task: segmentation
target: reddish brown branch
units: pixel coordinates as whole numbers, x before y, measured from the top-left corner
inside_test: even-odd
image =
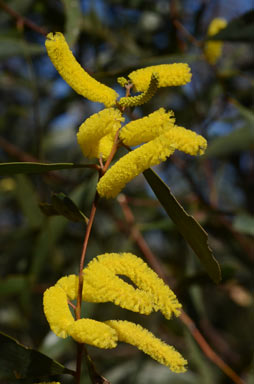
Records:
[[[47,33],[46,29],[42,27],[40,27],[33,22],[27,18],[22,16],[14,10],[7,5],[1,0],[0,1],[0,7],[7,13],[15,19],[17,20],[17,24],[20,26],[21,25],[25,25],[36,32],[46,37]]]

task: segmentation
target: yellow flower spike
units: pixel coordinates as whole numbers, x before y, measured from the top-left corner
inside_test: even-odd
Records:
[[[73,339],[79,343],[83,343],[95,346],[95,347],[108,349],[116,347],[118,338],[117,333],[113,328],[106,324],[92,319],[81,319],[76,321],[68,327],[68,333]]]
[[[134,120],[127,124],[122,128],[119,136],[125,145],[131,146],[135,146],[140,144],[145,143],[157,137],[168,129],[173,128],[175,120],[173,111],[166,112],[164,108],[161,108],[156,111],[140,119]]]
[[[119,110],[114,108],[110,108],[102,110],[98,113],[92,115],[81,125],[77,134],[77,139],[80,146],[84,155],[89,158],[99,158],[102,156],[103,160],[107,159],[111,151],[117,131],[121,126],[121,124],[124,120]]]
[[[153,66],[148,67],[136,70],[130,73],[128,76],[138,92],[142,92],[146,91],[149,86],[150,81],[152,73],[157,73],[159,77],[159,81],[158,88],[162,87],[175,86],[185,85],[186,83],[190,82],[191,78],[191,73],[188,64],[182,63],[177,63],[173,64],[164,64]]]
[[[118,77],[117,80],[118,84],[122,86],[123,87],[128,84],[128,80],[126,78],[122,77]]]
[[[59,286],[54,286],[47,289],[44,293],[43,300],[44,312],[51,329],[56,335],[62,338],[66,338],[68,335],[67,330],[68,326],[75,322],[68,306],[68,305],[66,292]]]
[[[107,107],[115,106],[118,95],[114,90],[91,77],[80,65],[76,60],[71,51],[63,35],[59,32],[56,33],[50,33],[47,35],[47,39],[45,43],[47,51],[51,61],[61,76],[77,93],[94,102],[98,102],[102,103]]]
[[[168,345],[159,339],[155,337],[152,333],[138,325],[127,321],[122,321],[110,320],[105,323],[115,329],[118,335],[118,340],[135,346],[140,350],[147,354],[160,363],[168,367],[174,372],[178,373],[187,371],[186,370],[185,366],[187,362],[178,351],[175,350],[174,347]]]
[[[65,276],[59,279],[55,285],[57,287],[61,287],[65,292],[69,300],[75,300],[77,296],[78,288],[78,276],[77,276],[73,274],[71,275]]]
[[[177,317],[180,313],[181,305],[178,301],[174,293],[142,259],[130,253],[107,253],[97,257],[89,263],[88,267],[84,271],[86,280],[86,271],[90,269],[91,276],[92,278],[92,271],[96,277],[94,280],[98,280],[96,273],[96,269],[99,266],[103,266],[116,275],[123,275],[128,277],[140,290],[145,292],[150,297],[152,308],[156,311],[160,310],[167,319],[170,319],[173,312]]]
[[[211,64],[215,64],[221,56],[223,44],[221,41],[209,41],[205,44],[204,49],[204,53],[208,62]],[[225,19],[221,18],[214,18],[209,25],[208,30],[208,36],[212,36],[216,34],[227,26],[227,22]]]
[[[92,260],[84,270],[84,277],[83,300],[90,302],[113,302],[114,304],[126,309],[148,315],[152,312],[153,306],[153,298],[151,294],[140,289],[136,289],[131,285],[119,278],[113,270],[104,265],[104,264],[99,257]],[[114,264],[114,260],[111,258],[111,254],[104,254],[111,260]]]
[[[165,133],[166,139],[171,143],[170,145],[176,149],[180,150],[188,154],[193,155],[200,155],[204,154],[205,150],[207,147],[207,142],[205,138],[193,131],[187,129],[183,127],[177,126],[176,125]]]
[[[101,197],[110,198],[114,198],[119,194],[126,184],[145,170],[164,161],[174,152],[175,148],[171,146],[169,141],[165,139],[165,135],[161,135],[153,140],[130,152],[118,160],[104,175],[99,181],[97,185],[97,191]]]
[[[142,105],[147,102],[154,96],[157,91],[159,82],[159,75],[155,73],[153,73],[148,87],[146,91],[139,95],[131,97],[123,97],[119,100],[118,104],[123,107],[133,107]]]
[[[47,382],[33,383],[36,384],[62,384],[59,382],[54,382],[56,381],[52,382]]]
[[[132,286],[124,281],[113,273],[109,268],[107,268],[95,258],[88,265],[84,270],[83,292],[82,295],[83,300],[87,302],[95,302],[99,303],[106,302],[111,302],[124,308],[143,314],[150,314],[152,311],[152,296],[142,290],[136,289]],[[78,289],[78,276],[74,275],[70,275],[60,278],[56,284],[56,286],[62,287],[70,300],[76,300]]]

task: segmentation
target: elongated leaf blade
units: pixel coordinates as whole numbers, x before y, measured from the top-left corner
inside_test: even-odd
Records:
[[[35,174],[48,172],[58,170],[70,169],[79,168],[89,168],[92,166],[89,164],[85,164],[63,163],[47,163],[25,162],[11,162],[9,163],[0,163],[0,176],[2,176],[18,174],[22,173],[23,174],[31,174],[31,173]]]
[[[221,280],[221,272],[220,267],[211,250],[208,244],[208,235],[196,220],[192,216],[188,215],[184,209],[171,192],[169,188],[153,170],[149,169],[144,172],[144,176],[151,187],[153,191],[171,219],[175,224],[182,235],[191,247],[198,257],[203,266],[213,281],[217,283]]]
[[[17,379],[32,379],[41,380],[46,379],[51,376],[62,374],[69,374],[74,375],[75,372],[65,367],[56,361],[37,351],[23,345],[13,338],[1,332],[0,333],[0,379],[10,380]]]
[[[74,45],[79,35],[81,28],[82,19],[82,15],[80,7],[80,1],[78,0],[62,0],[63,3],[65,8],[65,36],[67,41],[70,46]]]

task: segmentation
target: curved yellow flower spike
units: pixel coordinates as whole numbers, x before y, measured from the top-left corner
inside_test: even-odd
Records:
[[[145,143],[157,137],[168,129],[174,126],[175,120],[173,111],[166,112],[164,108],[161,108],[156,111],[140,119],[134,120],[127,124],[122,128],[119,136],[122,141],[125,145],[131,146],[135,146],[140,144]]]
[[[184,85],[191,81],[191,75],[190,68],[188,64],[182,63],[176,63],[172,64],[164,64],[153,66],[148,67],[136,70],[130,73],[128,76],[138,92],[142,92],[146,91],[150,83],[151,77],[153,73],[158,74],[159,80],[158,84],[158,88],[163,87]]]
[[[83,299],[94,302],[100,302],[111,301],[125,308],[143,313],[149,313],[153,310],[162,312],[166,318],[170,318],[172,314],[179,315],[181,306],[173,292],[164,283],[147,265],[143,260],[130,253],[112,253],[101,255],[91,261],[83,271],[84,275]],[[118,341],[124,341],[137,347],[162,364],[167,365],[173,372],[184,372],[186,362],[178,352],[157,338],[147,330],[136,324],[125,321],[119,321],[111,320],[104,323],[91,319],[80,319],[75,321],[68,306],[68,300],[76,299],[78,291],[78,276],[72,275],[59,279],[56,285],[46,290],[44,294],[44,311],[51,329],[60,337],[64,338],[70,336],[79,343],[89,344],[101,348],[115,348]],[[135,288],[115,275],[127,275],[138,288]]]
[[[166,319],[170,319],[173,312],[177,317],[180,313],[181,305],[178,301],[174,293],[142,259],[130,253],[105,253],[92,260],[84,270],[84,282],[94,287],[94,294],[98,293],[103,296],[108,297],[109,301],[112,301],[124,308],[136,311],[138,303],[136,294],[140,291],[146,294],[142,299],[140,306],[146,298],[148,305],[147,312],[138,312],[149,314],[153,310],[162,312]],[[128,277],[139,289],[134,289],[131,285],[118,278],[116,275],[123,275]],[[84,288],[83,297],[87,294]],[[120,280],[119,284],[116,279]],[[119,301],[116,300],[117,295]]]
[[[52,382],[47,382],[33,383],[36,384],[62,384],[59,382],[54,382],[56,381]]]
[[[194,132],[181,127],[173,126],[169,124],[167,130],[167,125],[166,125],[163,133],[154,139],[131,152],[119,159],[105,174],[99,181],[97,185],[97,190],[100,196],[108,198],[117,196],[127,183],[145,170],[164,161],[177,149],[181,150],[192,155],[203,154],[207,144],[206,140],[202,136],[198,135]],[[137,130],[139,130],[137,120],[135,121]],[[138,141],[138,134],[137,137],[136,144]]]
[[[111,151],[117,131],[121,126],[121,122],[124,121],[124,117],[122,117],[121,112],[117,109],[113,108],[109,108],[103,110],[98,113],[92,115],[81,125],[77,134],[77,139],[80,146],[84,155],[89,158],[100,158],[101,155],[104,160],[107,159]]]
[[[221,41],[208,41],[205,45],[204,49],[204,53],[208,62],[211,64],[215,64],[221,56],[223,44]],[[221,18],[214,18],[209,25],[208,30],[208,36],[212,36],[216,34],[227,26],[227,22],[225,19]]]
[[[72,315],[68,306],[67,296],[65,291],[60,287],[54,286],[47,289],[44,293],[43,300],[44,312],[51,329],[56,335],[62,338],[66,338],[68,335],[67,330],[69,326],[74,323],[74,319]]]
[[[76,60],[71,51],[63,35],[59,32],[55,33],[56,34],[50,33],[47,35],[47,39],[45,43],[48,54],[52,62],[56,69],[62,77],[77,93],[94,102],[98,102],[102,103],[107,107],[115,106],[118,95],[114,90],[91,77],[80,65]]]
[[[118,335],[118,340],[132,345],[136,347],[152,357],[155,360],[162,364],[167,366],[174,372],[178,373],[187,371],[186,370],[185,366],[187,362],[178,351],[175,350],[174,347],[168,345],[156,337],[150,332],[139,325],[126,321],[122,321],[110,320],[105,323],[115,329]]]
[[[82,319],[75,322],[68,305],[68,299],[70,299],[68,293],[62,288],[60,284],[53,286],[45,291],[43,299],[44,311],[46,317],[51,329],[58,337],[65,338],[68,336],[72,336],[78,343],[84,343],[96,346],[100,348],[114,348],[116,345],[117,336],[115,331],[105,324],[91,319]],[[77,297],[77,289],[74,296]],[[72,297],[72,292],[70,294]]]
[[[117,332],[113,328],[106,324],[101,322],[90,319],[81,319],[78,320],[68,328],[69,335],[75,340],[79,343],[83,343],[95,346],[96,347],[106,349],[115,348],[117,344],[118,339]]]

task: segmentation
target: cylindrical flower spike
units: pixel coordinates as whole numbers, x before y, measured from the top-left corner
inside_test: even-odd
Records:
[[[92,260],[84,270],[84,281],[95,288],[96,295],[99,290],[99,295],[108,295],[106,291],[110,286],[110,294],[113,298],[119,296],[119,302],[114,302],[122,307],[136,311],[137,302],[135,302],[139,296],[134,293],[143,292],[147,296],[141,297],[140,304],[144,304],[147,297],[147,311],[148,315],[152,310],[158,311],[159,309],[167,319],[170,319],[173,312],[177,317],[180,313],[181,305],[178,301],[174,293],[142,259],[130,253],[106,253]],[[120,279],[121,283],[119,285],[115,284],[115,279],[119,277],[115,275],[125,275],[139,288],[129,292],[129,287],[133,288],[130,284],[126,283]],[[115,285],[115,294],[112,289]],[[103,276],[106,276],[104,283]],[[147,313],[139,311],[141,313]]]
[[[105,174],[99,181],[97,185],[97,190],[100,196],[108,198],[117,196],[127,183],[145,170],[164,161],[177,149],[181,150],[192,155],[203,154],[207,144],[205,139],[199,135],[182,127],[180,127],[169,125],[168,129],[162,125],[161,131],[165,130],[165,133],[163,133],[154,139],[131,152],[119,159]],[[144,132],[144,136],[149,135],[147,128],[145,129]],[[124,134],[120,134],[125,140],[125,128],[123,128]],[[148,123],[147,127],[151,124],[149,118],[146,122]],[[136,121],[132,123],[135,129],[138,125],[135,126]],[[155,132],[151,130],[151,136],[152,138]],[[137,139],[136,143],[140,140],[137,134]],[[128,133],[126,128],[126,134]]]
[[[60,287],[54,286],[46,290],[44,294],[43,300],[44,312],[51,329],[56,335],[62,338],[66,338],[68,335],[67,330],[68,326],[74,323],[73,317],[68,306],[68,300],[66,292]]]
[[[210,64],[215,64],[221,56],[223,44],[221,41],[209,41],[205,44],[204,49],[204,53],[207,60]],[[208,30],[208,36],[212,36],[216,34],[227,26],[227,22],[225,19],[221,18],[214,18],[209,25]]]
[[[52,382],[47,382],[33,383],[36,384],[62,384],[59,382],[54,382],[56,381]]]
[[[77,93],[94,102],[98,102],[102,103],[107,107],[115,106],[118,95],[114,90],[91,77],[80,65],[76,60],[71,51],[63,35],[59,32],[56,33],[49,33],[45,44],[49,56],[56,69],[62,77]]]
[[[77,134],[77,139],[80,146],[84,155],[89,158],[98,158],[102,157],[104,160],[107,159],[112,149],[114,139],[118,129],[121,127],[121,123],[124,119],[121,114],[120,110],[113,108],[109,108],[101,111],[91,116],[81,125]]]
[[[112,198],[116,197],[119,194],[126,184],[145,170],[164,161],[174,152],[175,148],[171,146],[168,141],[165,143],[164,135],[160,135],[159,137],[145,144],[131,152],[130,152],[118,160],[105,174],[99,181],[97,185],[97,191],[101,197]]]
[[[120,138],[124,144],[130,146],[134,146],[151,141],[163,133],[167,130],[173,127],[175,120],[173,111],[166,112],[164,108],[161,108],[156,111],[140,119],[134,120],[127,124],[121,129],[120,134]]]
[[[83,300],[90,302],[113,302],[114,304],[126,309],[148,315],[153,311],[153,298],[151,294],[143,289],[136,289],[131,285],[121,279],[112,269],[105,266],[101,259],[94,258],[84,270],[84,279]],[[111,254],[104,254],[114,264],[115,260],[111,258]],[[126,259],[126,271],[122,274],[128,275],[127,271],[129,267],[128,267]],[[116,255],[120,258],[120,255]]]
[[[110,320],[104,323],[91,319],[79,319],[74,321],[67,301],[76,299],[78,292],[78,276],[70,275],[60,279],[55,286],[46,290],[44,294],[44,311],[51,328],[59,337],[70,336],[79,343],[89,344],[101,348],[115,348],[118,340],[134,345],[162,364],[167,365],[173,372],[184,372],[186,363],[182,356],[172,347],[167,345],[141,326],[125,321]],[[159,310],[169,319],[172,313],[179,315],[181,306],[173,292],[164,283],[142,260],[130,253],[113,253],[101,255],[91,261],[84,271],[83,299],[94,302],[112,301],[116,304],[134,311],[138,311],[137,304],[139,300],[142,305],[147,305],[146,311],[141,313],[150,313],[152,309]],[[128,276],[137,287],[137,289],[119,278],[117,274]],[[138,296],[142,292],[144,296]],[[121,280],[120,284],[117,279]]]
[[[92,345],[96,347],[101,348],[107,349],[116,347],[118,338],[117,333],[113,328],[106,324],[92,319],[84,319],[84,318],[76,321],[68,327],[68,332],[71,337],[79,343],[82,343]]]
[[[128,76],[138,92],[142,92],[146,91],[149,86],[150,81],[152,73],[157,73],[159,78],[158,88],[163,87],[174,86],[178,86],[187,84],[191,79],[191,75],[190,68],[188,64],[182,63],[176,63],[174,64],[164,64],[153,66],[148,67],[136,70],[130,73]]]
[[[158,74],[154,73],[153,73],[148,87],[146,91],[139,95],[130,97],[123,97],[119,100],[118,104],[122,107],[133,107],[143,105],[143,104],[148,102],[155,94],[156,93],[158,88],[159,78]]]
[[[174,372],[178,373],[187,371],[186,370],[185,366],[187,362],[178,351],[175,350],[174,347],[168,345],[159,339],[155,337],[152,333],[138,325],[127,321],[110,320],[105,323],[115,329],[118,335],[118,340],[135,346],[150,356],[155,360],[162,364],[167,366]]]

